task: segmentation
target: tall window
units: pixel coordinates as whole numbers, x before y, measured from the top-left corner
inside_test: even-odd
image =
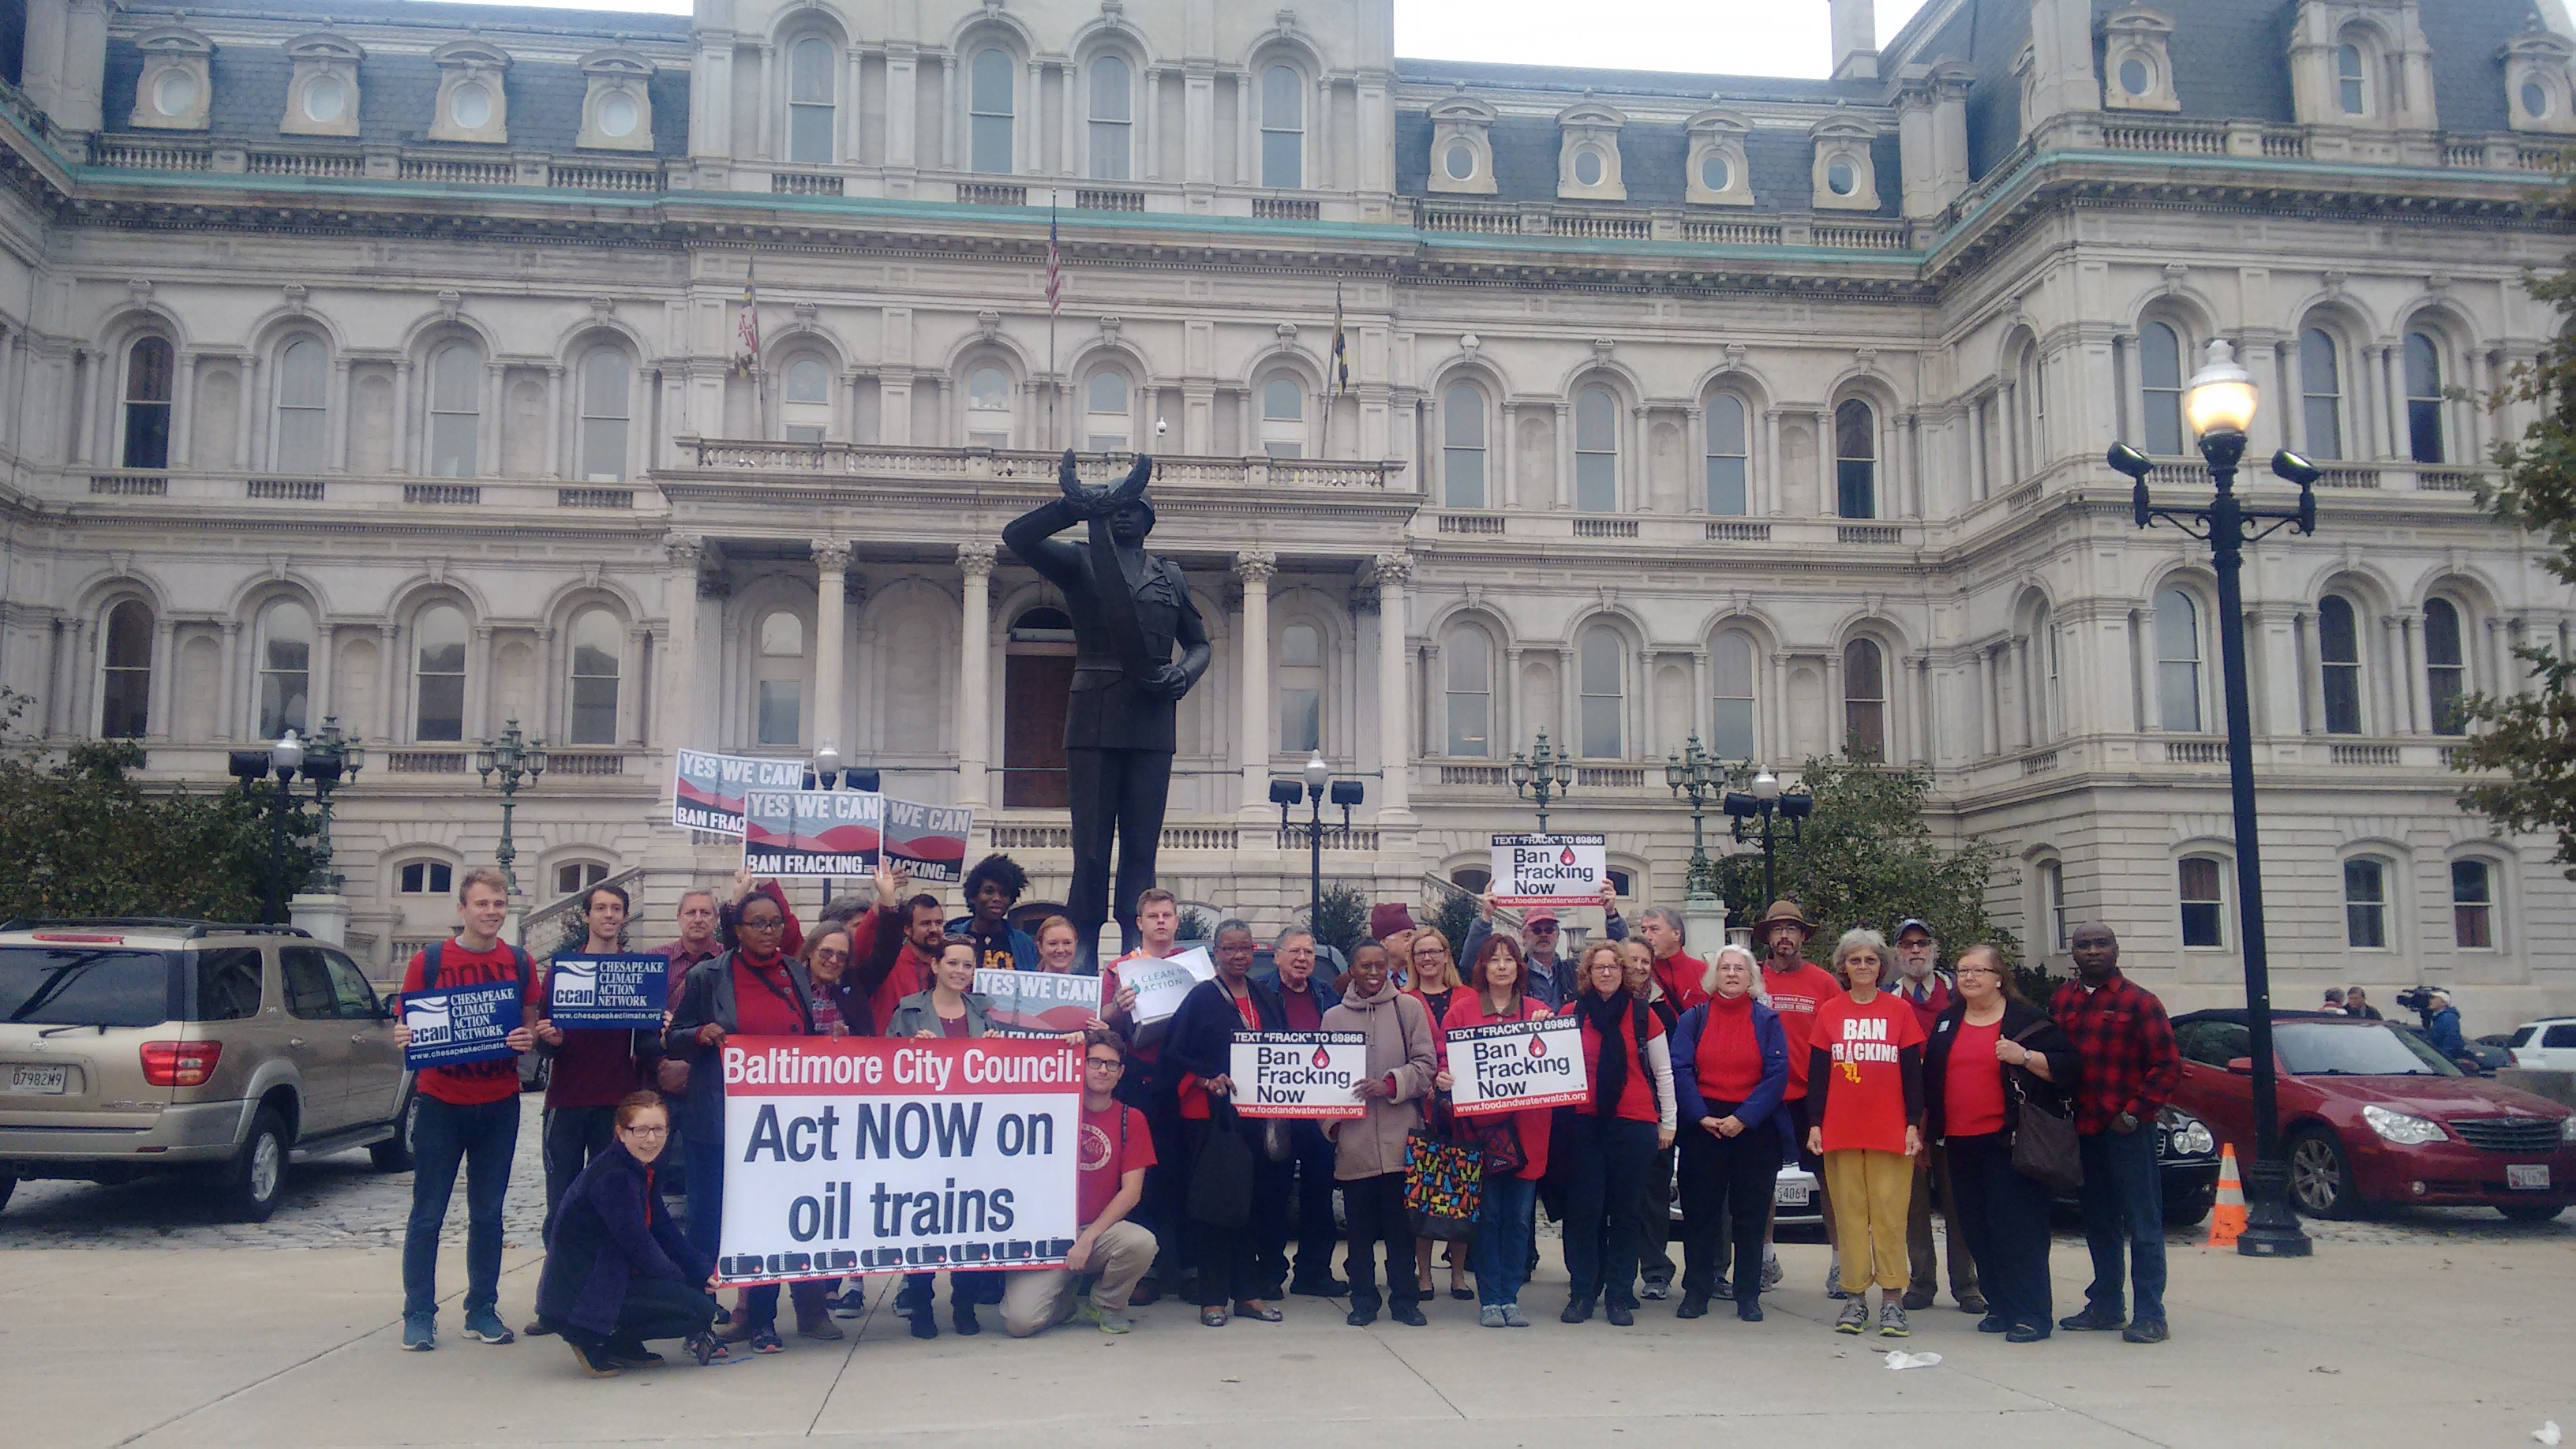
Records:
[[[2224,948],[2224,905],[2221,862],[2212,856],[2185,857],[2178,862],[2178,887],[2182,944],[2186,947]]]
[[[1012,431],[1012,390],[1009,376],[999,367],[985,366],[976,369],[970,374],[967,391],[967,442],[973,446],[1004,448],[1010,446]]]
[[[1616,630],[1598,626],[1583,635],[1578,650],[1580,753],[1587,758],[1623,758],[1624,680],[1624,646]]]
[[[2450,600],[2436,597],[2427,600],[2423,617],[2428,706],[2432,728],[2438,734],[2457,735],[2465,732],[2459,704],[2466,691],[2466,671],[2460,613]]]
[[[798,357],[787,366],[784,382],[781,419],[785,440],[793,442],[820,442],[826,439],[831,415],[830,391],[831,379],[830,369],[818,357]]]
[[[1301,457],[1305,429],[1302,387],[1294,376],[1278,375],[1269,379],[1261,388],[1261,439],[1265,454],[1270,457],[1292,459]]]
[[[1443,455],[1442,460],[1444,506],[1454,508],[1480,509],[1486,506],[1487,421],[1483,394],[1471,384],[1459,383],[1449,386],[1442,398]]]
[[[2361,115],[2366,113],[2367,101],[2364,52],[2360,46],[2353,44],[2342,44],[2336,50],[2337,93],[2340,110],[2347,115]]]
[[[481,402],[481,369],[477,352],[469,344],[453,343],[438,350],[432,357],[430,369],[429,475],[440,477],[471,477],[477,475],[479,418]]]
[[[2491,865],[2484,860],[2468,859],[2451,862],[2450,883],[2455,945],[2462,949],[2493,949],[2496,943],[2494,927],[2494,894]]]
[[[2358,734],[2362,732],[2361,673],[2358,624],[2354,607],[2344,596],[2328,594],[2320,600],[2318,621],[2320,661],[2326,732],[2337,734]]]
[[[1320,748],[1321,707],[1325,675],[1322,633],[1316,625],[1304,622],[1291,622],[1281,631],[1277,690],[1279,706],[1279,750],[1284,753],[1304,753]]]
[[[1106,53],[1095,60],[1090,73],[1088,118],[1089,174],[1093,179],[1127,181],[1131,176],[1130,144],[1133,103],[1130,65],[1122,56]]]
[[[829,41],[815,35],[796,40],[789,51],[788,161],[800,163],[830,163],[834,158],[834,53]]]
[[[2302,397],[2303,442],[2308,456],[2322,461],[2343,458],[2341,442],[2341,393],[2337,344],[2331,335],[2313,327],[2301,333],[2299,351]]]
[[[1838,513],[1845,518],[1876,518],[1875,493],[1875,428],[1873,411],[1865,402],[1853,398],[1840,404],[1834,414],[1837,467]]]
[[[2404,363],[2407,416],[2411,460],[2425,464],[2442,464],[2445,460],[2440,359],[2435,341],[2423,332],[2409,332],[2404,343]]]
[[[1485,633],[1472,627],[1462,626],[1450,630],[1444,643],[1448,737],[1447,755],[1489,759],[1491,752],[1492,645]]]
[[[1260,86],[1261,185],[1273,188],[1298,188],[1304,186],[1302,162],[1304,133],[1302,79],[1290,65],[1273,64],[1264,71]]]
[[[175,360],[171,344],[165,339],[155,336],[140,339],[128,350],[122,467],[159,470],[168,467]]]
[[[147,733],[153,622],[149,608],[138,600],[121,601],[108,615],[104,654],[104,675],[99,733],[104,738],[140,739]]]
[[[989,47],[976,53],[969,66],[970,169],[977,172],[1008,174],[1013,168],[1014,144],[1013,63],[1007,51]]]
[[[1710,397],[1706,419],[1707,435],[1706,473],[1707,511],[1714,515],[1745,515],[1748,511],[1749,433],[1745,403],[1735,395],[1720,393]]]
[[[2041,943],[2043,953],[2063,952],[2068,948],[2064,870],[2062,862],[2054,859],[2044,859],[2038,865],[2041,896],[2042,926]]]
[[[1843,656],[1843,682],[1846,748],[1852,759],[1874,761],[1886,758],[1886,719],[1888,695],[1882,651],[1874,641],[1856,638],[1846,645]]]
[[[1596,384],[1582,388],[1577,395],[1575,411],[1575,509],[1579,512],[1611,513],[1618,509],[1619,411],[1616,396],[1605,386]]]
[[[2199,732],[2202,728],[2201,695],[2201,652],[2196,603],[2189,594],[2179,589],[2165,589],[2156,596],[2154,626],[2157,654],[2157,689],[2160,727],[2169,732]]]
[[[764,616],[757,631],[758,654],[755,664],[756,742],[763,745],[795,745],[801,737],[801,701],[805,646],[802,619],[783,609]]]
[[[462,610],[443,604],[422,609],[415,619],[416,698],[415,739],[426,742],[463,740],[464,736],[467,626]]]
[[[2044,357],[2035,345],[2025,350],[2022,360],[2019,385],[2024,437],[2020,463],[2024,475],[2036,474],[2042,466],[2048,447],[2046,379]]]
[[[276,388],[274,468],[285,473],[319,473],[325,468],[327,421],[327,357],[323,343],[311,338],[299,338],[289,343],[280,354]]]
[[[2143,434],[2145,451],[2154,456],[2174,456],[2184,453],[2182,403],[2183,388],[2182,347],[2178,332],[2170,325],[2161,321],[2147,323],[2139,333],[2140,374],[2143,403]]]
[[[2376,857],[2356,857],[2343,864],[2343,893],[2348,947],[2362,949],[2383,949],[2388,945],[2387,914],[2388,862]]]
[[[577,745],[600,745],[616,743],[621,650],[617,618],[604,608],[591,608],[575,616],[570,632],[570,742]]]
[[[624,354],[610,347],[597,347],[585,358],[580,374],[580,472],[587,482],[621,482],[627,477],[627,456],[630,370]]]
[[[1710,654],[1714,698],[1711,752],[1720,759],[1750,761],[1757,753],[1756,706],[1756,656],[1751,638],[1733,632],[1718,634]]]
[[[1128,432],[1131,419],[1128,384],[1123,375],[1105,369],[1091,374],[1085,388],[1086,426],[1086,449],[1093,452],[1124,451],[1128,445]]]
[[[314,631],[312,614],[298,601],[282,600],[271,603],[261,614],[256,657],[259,715],[258,738],[273,741],[290,727],[302,731],[308,728],[308,694]]]

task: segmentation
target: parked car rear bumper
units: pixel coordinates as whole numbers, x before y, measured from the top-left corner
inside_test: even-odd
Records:
[[[90,1176],[100,1165],[126,1171],[230,1160],[245,1135],[253,1102],[243,1099],[162,1106],[153,1125],[145,1128],[73,1126],[0,1126],[0,1174],[25,1178]]]

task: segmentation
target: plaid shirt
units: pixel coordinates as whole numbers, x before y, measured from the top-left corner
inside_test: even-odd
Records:
[[[2179,1079],[2179,1055],[2167,1014],[2156,996],[2136,985],[2115,969],[2107,982],[2090,990],[2074,979],[2059,985],[2051,1000],[2051,1014],[2077,1047],[2082,1062],[2081,1078],[2073,1094],[2076,1129],[2081,1133],[2102,1133],[2124,1111],[2147,1123],[2172,1096]]]

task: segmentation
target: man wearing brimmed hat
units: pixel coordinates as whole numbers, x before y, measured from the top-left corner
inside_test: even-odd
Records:
[[[1793,1114],[1803,1114],[1807,1089],[1809,1041],[1816,1012],[1826,1002],[1842,994],[1842,986],[1831,973],[1802,958],[1803,946],[1816,930],[1795,901],[1785,898],[1773,902],[1754,927],[1755,945],[1763,952],[1761,986],[1764,998],[1779,1017],[1789,1050],[1789,1079],[1784,1101]],[[1801,1144],[1799,1161],[1815,1178],[1818,1210],[1832,1221],[1820,1156],[1806,1152]],[[1827,1295],[1842,1298],[1838,1275],[1829,1267]]]
[[[1538,906],[1527,909],[1522,917],[1522,936],[1529,978],[1529,990],[1554,1012],[1579,995],[1575,961],[1561,954],[1562,934],[1558,915],[1552,906]],[[1456,954],[1462,973],[1470,968],[1492,930],[1493,900],[1490,893],[1479,897],[1479,913]],[[1604,915],[1604,939],[1618,942],[1628,937],[1627,923],[1618,911],[1616,888],[1605,884],[1598,901]]]

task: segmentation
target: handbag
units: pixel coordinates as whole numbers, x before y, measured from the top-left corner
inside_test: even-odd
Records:
[[[2072,1120],[2034,1102],[2023,1085],[2021,1069],[2006,1072],[2018,1109],[2012,1144],[2012,1167],[2018,1172],[2062,1194],[2080,1188],[2084,1179],[2078,1138]]]
[[[1270,1118],[1259,1121],[1260,1155],[1269,1162],[1282,1163],[1290,1161],[1295,1156],[1294,1123],[1291,1119]]]
[[[1527,1159],[1511,1113],[1497,1113],[1460,1123],[1481,1160],[1482,1174],[1487,1177],[1515,1177],[1525,1168]]]
[[[1405,1164],[1405,1204],[1416,1238],[1465,1243],[1473,1236],[1474,1222],[1481,1207],[1484,1164],[1476,1146],[1440,1128],[1433,1118],[1407,1133]]]
[[[1229,1101],[1211,1097],[1211,1128],[1192,1167],[1185,1210],[1191,1220],[1217,1227],[1241,1227],[1250,1221],[1255,1172],[1252,1148],[1239,1128],[1239,1117]]]

